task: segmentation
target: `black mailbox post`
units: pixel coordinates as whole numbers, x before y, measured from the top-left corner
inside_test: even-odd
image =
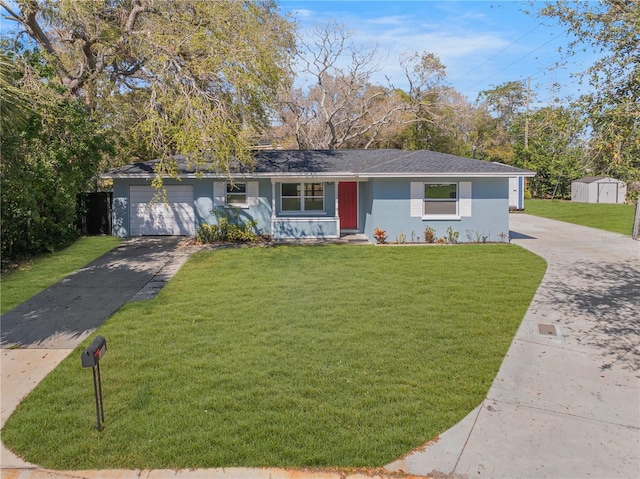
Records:
[[[102,424],[104,421],[104,414],[100,370],[100,360],[107,350],[105,337],[97,336],[81,355],[82,368],[92,367],[97,420],[97,427],[98,431],[102,431]]]

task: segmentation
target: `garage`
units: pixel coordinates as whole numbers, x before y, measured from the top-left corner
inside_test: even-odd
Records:
[[[149,185],[131,185],[129,195],[131,208],[130,221],[130,236],[166,235],[171,236],[194,236],[195,230],[194,197],[192,185],[165,185],[167,201],[158,200],[156,196],[158,191]]]

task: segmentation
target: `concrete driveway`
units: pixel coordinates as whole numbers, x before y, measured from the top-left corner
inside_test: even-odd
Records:
[[[548,265],[544,278],[531,304],[485,401],[460,423],[446,432],[437,440],[389,465],[388,470],[448,477],[531,478],[640,478],[640,243],[624,236],[524,214],[513,214],[510,218],[511,241],[544,258]]]

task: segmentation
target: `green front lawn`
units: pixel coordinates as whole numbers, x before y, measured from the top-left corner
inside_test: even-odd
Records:
[[[635,205],[623,204],[611,204],[577,203],[571,201],[528,199],[525,203],[525,213],[571,223],[605,230],[630,236],[632,235],[635,210]]]
[[[97,433],[91,371],[80,366],[80,353],[90,338],[36,388],[8,421],[1,440],[28,461],[53,469],[115,468],[144,469],[251,466],[312,467],[375,467],[385,465],[455,425],[484,399],[546,268],[543,260],[514,245],[391,247],[333,245],[329,246],[289,246],[222,250],[196,254],[154,300],[127,304],[96,332],[107,338],[108,350],[101,363],[106,417],[105,430]]]
[[[22,264],[19,269],[2,275],[0,283],[0,314],[7,312],[46,288],[54,284],[73,272],[109,251],[118,245],[121,240],[111,236],[94,236],[79,238],[75,243],[59,252],[43,255],[29,262]]]

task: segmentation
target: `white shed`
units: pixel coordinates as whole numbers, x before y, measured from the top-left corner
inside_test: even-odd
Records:
[[[594,203],[624,203],[626,199],[626,184],[619,180],[607,177],[585,177],[571,182],[571,201],[575,202]]]
[[[518,210],[524,210],[524,198],[525,180],[523,176],[518,176],[509,178],[509,211]]]

